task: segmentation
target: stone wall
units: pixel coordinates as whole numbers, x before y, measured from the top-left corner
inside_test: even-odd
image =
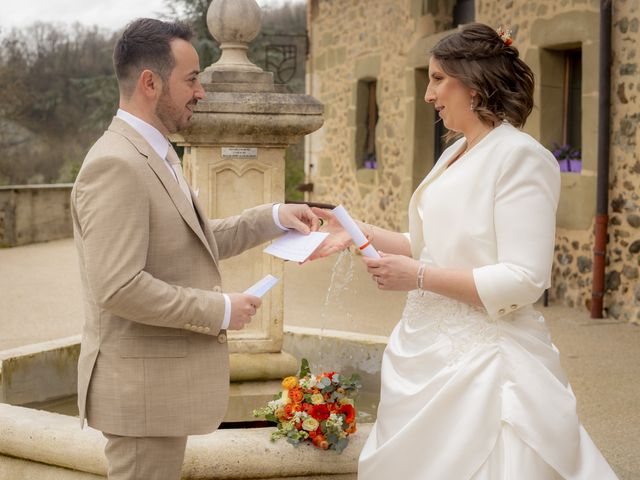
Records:
[[[609,317],[640,324],[640,285],[638,281],[640,261],[640,159],[637,152],[640,141],[640,74],[638,63],[640,52],[640,0],[618,0],[613,2],[613,61],[612,68],[611,141],[609,207],[610,214],[604,305]],[[583,139],[590,143],[590,148],[585,148],[585,168],[578,179],[574,174],[563,174],[563,193],[559,209],[557,237],[551,294],[551,298],[573,307],[588,308],[591,300],[593,243],[593,216],[595,212],[595,155],[597,132],[597,92],[591,108],[586,108],[583,99]],[[503,20],[514,27],[516,43],[528,62],[532,57],[531,53],[550,36],[582,31],[585,36],[593,35],[593,42],[583,42],[583,91],[587,83],[597,81],[598,36],[599,0],[539,0],[538,1],[478,2],[477,21]],[[531,120],[540,122],[539,110],[545,108],[544,99],[537,98],[537,111]],[[565,188],[569,182],[575,182],[576,189]],[[533,130],[540,128],[539,122]]]
[[[342,203],[356,218],[394,228],[405,228],[403,220],[411,189],[407,166],[404,161],[407,155],[404,128],[406,94],[402,75],[406,62],[406,43],[413,35],[414,23],[405,2],[382,0],[350,1],[321,1],[311,8],[311,53],[308,78],[309,93],[325,104],[325,123],[320,131],[311,135],[312,161],[311,177],[314,183],[313,200],[337,204]],[[378,163],[380,167],[375,170],[357,170],[355,160],[355,116],[357,81],[366,78],[376,78],[379,119],[376,130]]]
[[[70,195],[72,184],[61,184],[59,185],[44,185],[12,186],[0,187],[0,247],[9,247],[70,237],[73,235],[70,211]]]
[[[307,91],[326,105],[325,126],[307,140],[307,170],[315,188],[310,200],[344,205],[357,218],[393,229],[406,230],[406,210],[417,175],[424,175],[433,163],[433,127],[429,111],[422,103],[428,51],[452,26],[453,1],[391,0],[309,0],[311,49],[307,69]],[[582,108],[583,167],[582,174],[563,174],[551,299],[576,307],[587,308],[591,295],[593,224],[595,205],[598,85],[599,0],[509,0],[504,2],[476,0],[476,20],[484,23],[510,25],[522,56],[537,74],[536,105],[525,130],[545,143],[549,143],[548,119],[557,114],[557,104],[539,84],[548,63],[544,53],[568,45],[580,45],[583,53]],[[638,69],[640,0],[618,0],[613,2],[612,131],[610,187],[610,219],[605,307],[610,317],[640,323],[640,285],[638,281],[640,261],[640,215],[638,197],[640,190],[640,161],[637,150],[640,143],[640,73]],[[355,156],[357,87],[358,80],[376,78],[379,119],[376,127],[378,168],[374,170],[357,169]]]

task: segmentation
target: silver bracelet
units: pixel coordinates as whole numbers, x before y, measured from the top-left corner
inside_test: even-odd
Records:
[[[424,279],[424,273],[426,268],[426,264],[422,263],[421,262],[417,275],[417,287],[421,296],[425,296],[424,295],[425,292],[423,287]]]

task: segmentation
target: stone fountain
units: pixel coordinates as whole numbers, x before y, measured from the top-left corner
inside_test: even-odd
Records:
[[[222,218],[240,213],[245,209],[259,204],[284,202],[284,166],[285,149],[306,135],[320,128],[323,122],[323,105],[309,95],[287,93],[283,86],[275,85],[272,74],[253,64],[247,57],[248,45],[259,33],[261,25],[261,10],[254,0],[214,0],[210,5],[207,16],[208,29],[221,46],[222,54],[218,61],[205,69],[199,77],[207,95],[197,104],[189,129],[171,138],[184,148],[183,167],[187,179],[199,196],[208,218]],[[226,421],[250,421],[252,410],[272,397],[283,377],[297,373],[298,363],[294,357],[282,352],[283,336],[283,294],[282,282],[263,299],[263,304],[249,326],[242,331],[230,333],[231,396]],[[282,280],[284,262],[262,253],[262,247],[257,247],[239,256],[221,262],[224,291],[243,291],[268,273]]]

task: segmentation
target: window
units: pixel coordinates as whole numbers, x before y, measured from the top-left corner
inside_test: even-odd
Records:
[[[417,68],[414,75],[415,87],[415,92],[413,154],[413,162],[412,181],[414,190],[424,178],[449,144],[444,139],[447,130],[432,104],[428,104],[424,101],[428,79],[428,68]]]
[[[377,168],[376,137],[376,128],[378,120],[378,108],[376,96],[377,88],[377,80],[362,80],[358,82],[357,92],[356,121],[356,162],[357,168],[362,168],[373,169]]]
[[[436,0],[421,0],[421,14],[424,15],[433,14],[431,15],[436,15],[438,6]]]
[[[582,100],[582,49],[566,46],[561,49],[542,49],[541,54],[541,140],[544,145],[551,150],[559,161],[561,171],[579,173],[582,169]]]
[[[581,86],[582,80],[582,53],[581,49],[564,51],[564,71],[563,94],[563,115],[562,138],[562,144],[568,144],[577,149],[581,149],[582,144],[581,131],[581,108],[582,90]]]
[[[434,127],[434,157],[436,161],[438,160],[444,151],[452,142],[445,142],[445,136],[448,131],[440,117],[437,111],[436,112],[434,108],[435,129]]]
[[[458,0],[455,4],[453,11],[453,21],[454,27],[460,25],[470,23],[475,21],[475,0]]]

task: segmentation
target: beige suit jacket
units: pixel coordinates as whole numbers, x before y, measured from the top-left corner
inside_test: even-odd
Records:
[[[218,261],[242,252],[282,233],[272,219],[272,205],[260,206],[223,220],[208,220],[193,194],[193,208],[162,160],[141,136],[122,120],[115,117],[109,128],[88,153],[72,190],[71,208],[84,295],[85,318],[78,369],[78,400],[81,422],[108,433],[127,436],[177,436],[209,433],[217,428],[227,409],[229,377],[226,335],[220,328],[225,314]]]

